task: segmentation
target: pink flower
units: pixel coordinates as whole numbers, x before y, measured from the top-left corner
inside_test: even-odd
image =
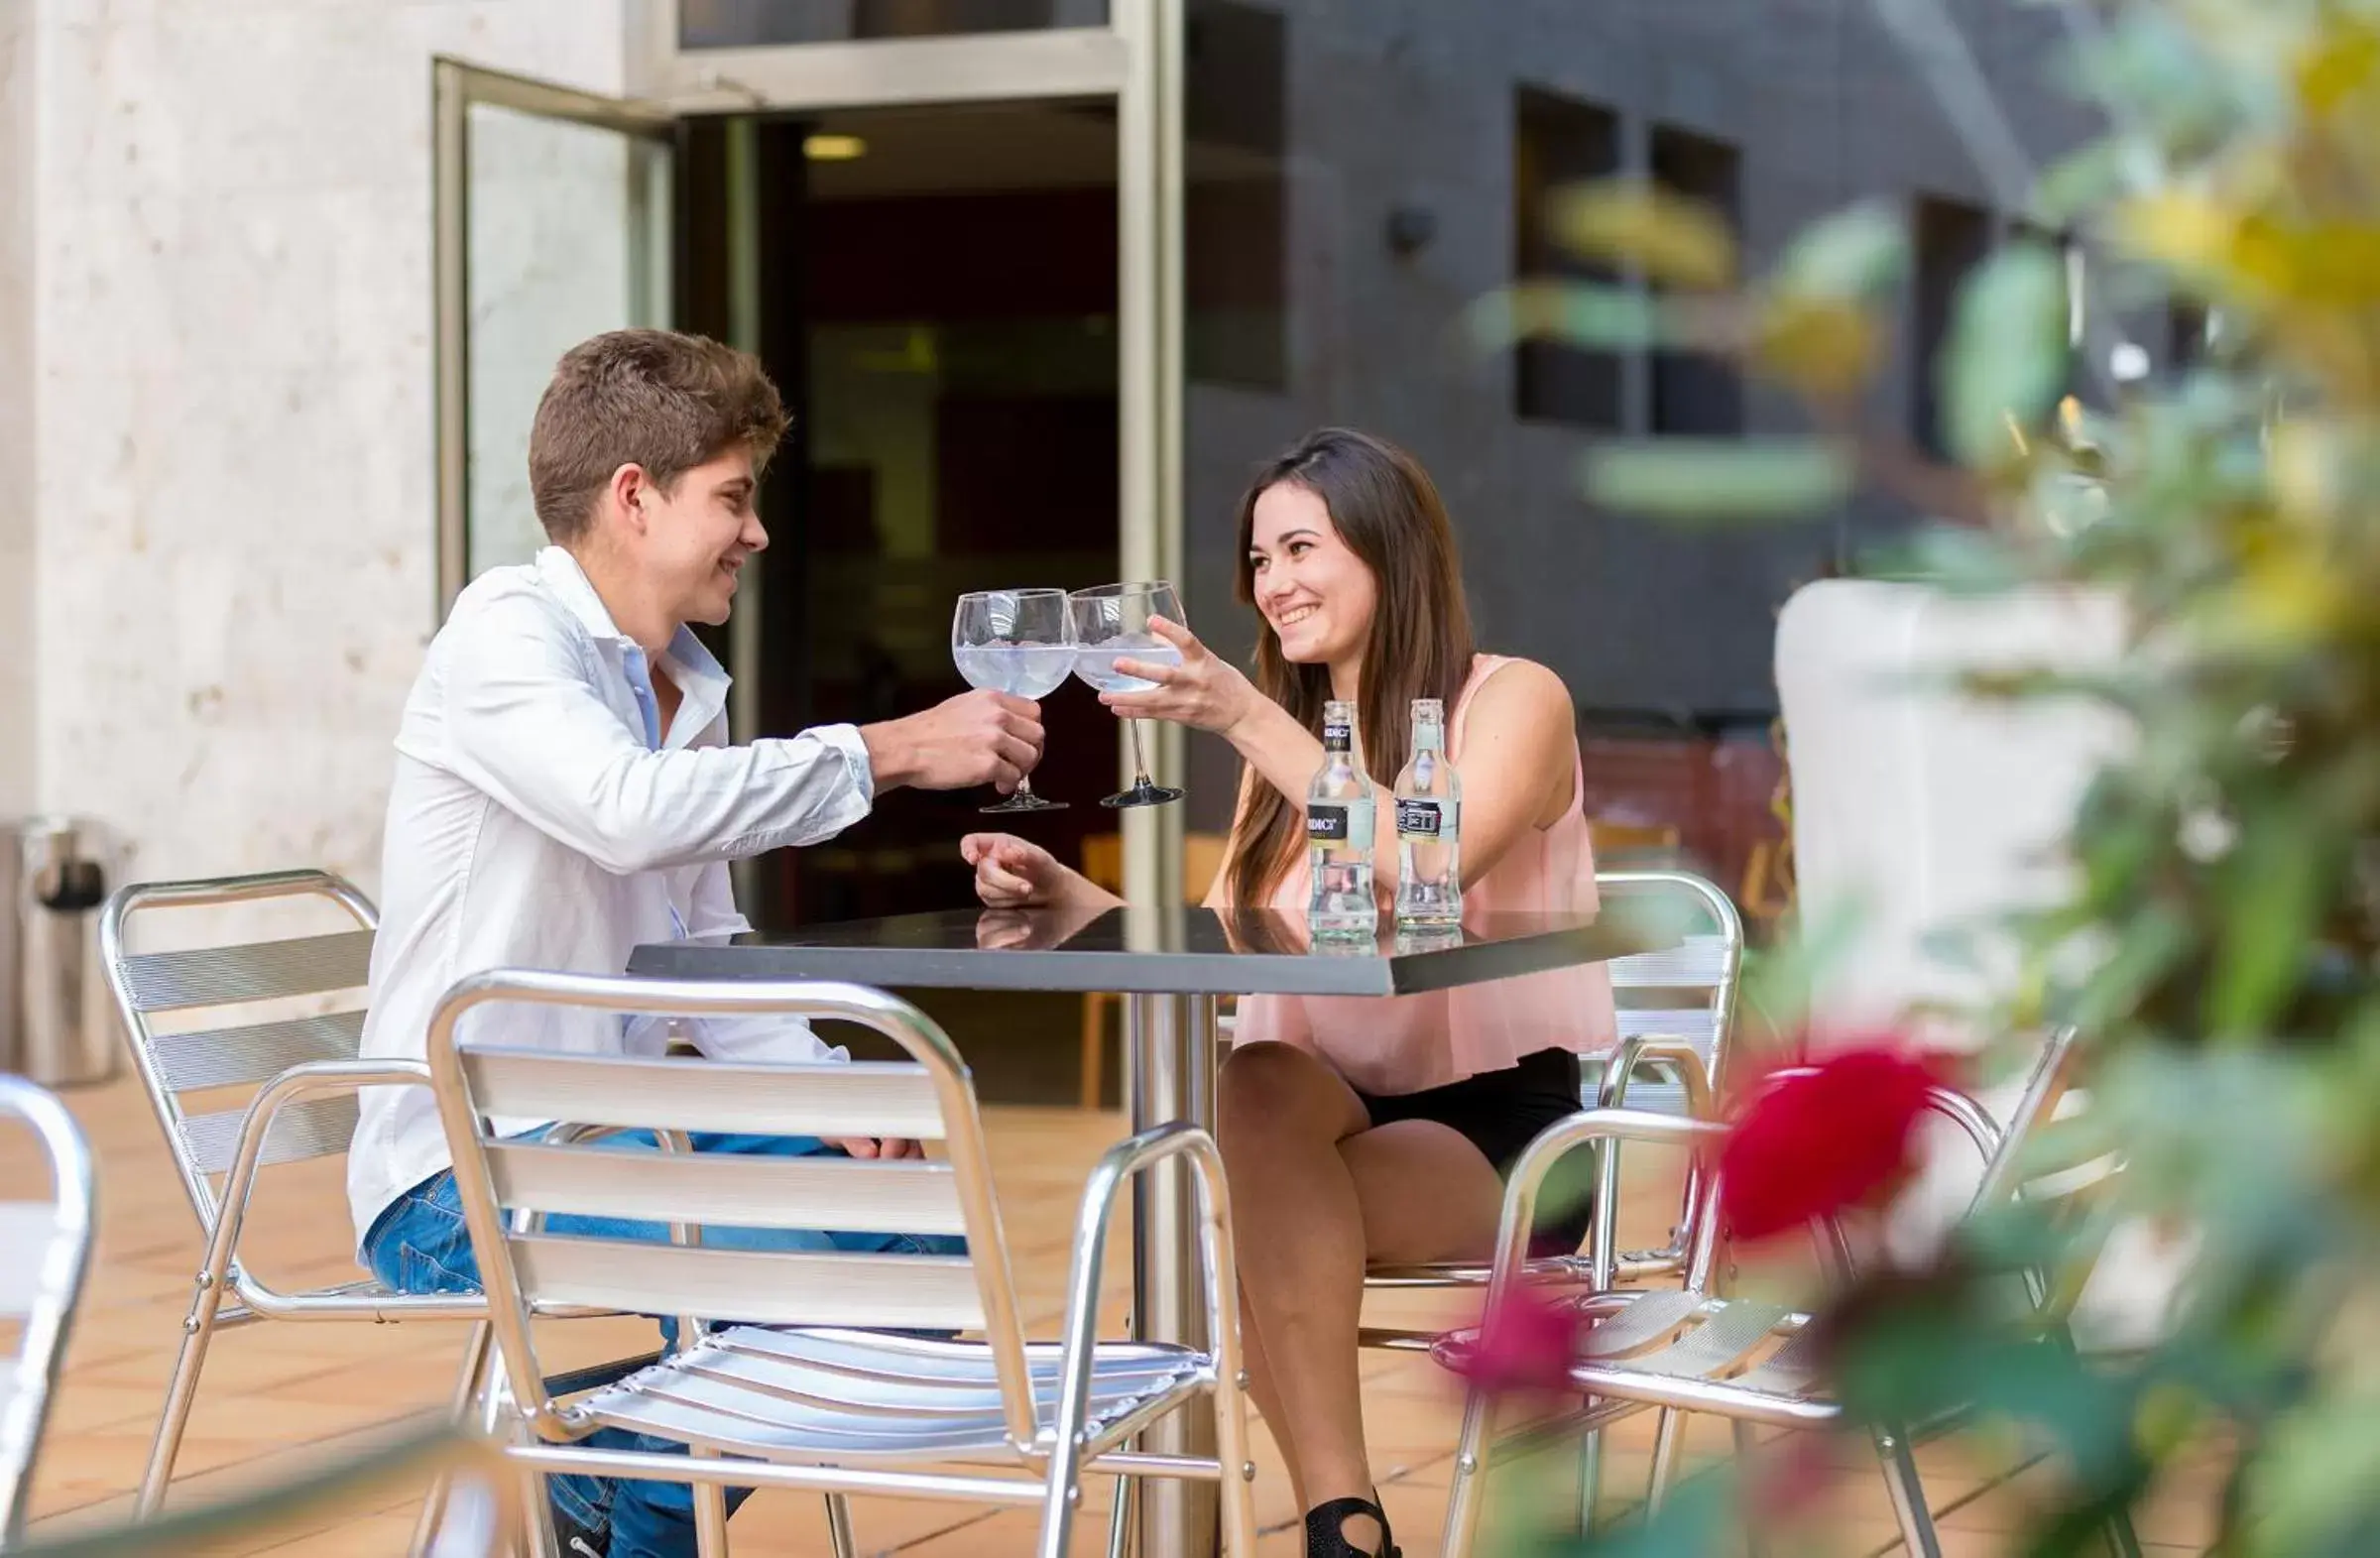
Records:
[[[1525,1288],[1518,1288],[1484,1316],[1472,1345],[1459,1351],[1440,1349],[1441,1360],[1477,1386],[1491,1393],[1564,1390],[1580,1340],[1590,1325],[1577,1304],[1548,1300]]]
[[[1933,1067],[1886,1042],[1837,1051],[1812,1070],[1760,1090],[1727,1136],[1719,1155],[1726,1215],[1735,1237],[1757,1241],[1852,1206],[1877,1200],[1902,1183],[1910,1172],[1915,1130],[1925,1110],[1928,1090],[1940,1081]]]

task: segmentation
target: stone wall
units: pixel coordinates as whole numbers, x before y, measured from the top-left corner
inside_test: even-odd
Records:
[[[36,37],[31,9],[20,3],[0,4],[0,473],[5,475],[8,496],[0,499],[0,630],[10,647],[0,658],[0,818],[29,809],[34,803],[34,738],[38,720],[33,633],[35,508],[26,500],[34,482],[34,354],[35,350],[34,131],[36,120]]]
[[[30,209],[0,200],[0,222],[31,223],[41,244],[31,292],[40,333],[29,355],[11,352],[12,245],[0,235],[0,470],[24,471],[10,444],[17,364],[34,380],[31,485],[0,506],[0,592],[27,579],[35,668],[32,799],[120,829],[147,878],[321,864],[374,884],[394,721],[435,619],[431,384],[431,57],[440,53],[608,92],[624,84],[627,35],[620,0],[150,0],[138,6],[16,0],[2,15],[37,39],[39,115]],[[0,152],[24,148],[24,94],[0,97]],[[8,568],[11,525],[31,516],[33,568]],[[0,662],[0,717],[17,723],[10,667]],[[6,785],[16,743],[0,743],[0,792]],[[18,621],[16,596],[0,593],[0,617]]]

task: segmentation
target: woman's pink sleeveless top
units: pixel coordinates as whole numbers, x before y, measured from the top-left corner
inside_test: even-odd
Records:
[[[1235,1042],[1283,1041],[1316,1053],[1358,1089],[1373,1095],[1409,1094],[1511,1066],[1528,1054],[1549,1048],[1601,1054],[1615,1043],[1615,1017],[1608,973],[1602,965],[1590,965],[1423,995],[1388,998],[1251,996],[1239,1002]],[[1514,910],[1594,912],[1599,902],[1592,849],[1583,810],[1583,776],[1575,755],[1571,804],[1553,825],[1523,832],[1492,869],[1464,890],[1465,921],[1476,926],[1480,915]],[[1449,753],[1460,771],[1469,705],[1478,690],[1508,659],[1480,655],[1452,714]],[[1302,919],[1308,906],[1309,866],[1302,852],[1271,895],[1269,907]]]

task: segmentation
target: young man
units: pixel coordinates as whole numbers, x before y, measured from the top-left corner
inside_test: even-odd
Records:
[[[997,693],[970,693],[903,720],[727,745],[727,675],[685,625],[727,621],[745,560],[769,542],[753,503],[759,477],[787,423],[777,394],[753,357],[699,337],[641,329],[597,336],[563,357],[537,409],[528,452],[535,510],[552,543],[531,564],[490,570],[462,593],[431,646],[402,715],[384,843],[383,901],[362,1049],[366,1056],[422,1058],[428,1021],[440,995],[461,977],[501,965],[619,974],[635,944],[741,930],[726,862],[778,847],[816,843],[866,816],[876,793],[895,786],[1012,788],[1038,759],[1043,737],[1036,704]],[[409,1292],[476,1290],[479,1281],[432,1100],[424,1088],[368,1090],[350,1156],[349,1191],[362,1262],[388,1285]],[[556,1529],[570,1558],[674,1558],[697,1551],[687,1487],[553,1479]],[[467,1016],[462,1034],[586,1053],[660,1053],[668,1023],[589,1013],[494,1006]],[[801,1062],[834,1055],[797,1019],[712,1020],[677,1024],[707,1055]],[[913,1142],[697,1137],[696,1150],[905,1156]],[[922,1242],[890,1236],[716,1230],[708,1243],[767,1248],[920,1249]]]

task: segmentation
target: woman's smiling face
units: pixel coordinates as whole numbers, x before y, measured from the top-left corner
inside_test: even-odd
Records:
[[[1342,539],[1320,495],[1298,482],[1281,480],[1263,491],[1254,503],[1250,553],[1254,603],[1280,642],[1283,658],[1291,662],[1329,664],[1359,654],[1369,637],[1378,589],[1371,571]]]

